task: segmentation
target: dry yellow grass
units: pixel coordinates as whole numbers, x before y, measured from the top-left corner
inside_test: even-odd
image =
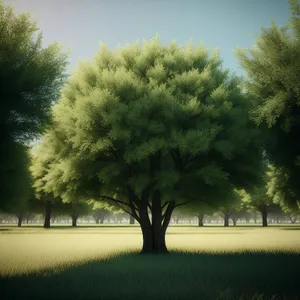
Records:
[[[109,228],[105,227],[65,229],[55,229],[45,230],[41,228],[25,228],[11,228],[7,231],[1,231],[0,238],[0,275],[9,275],[29,273],[33,271],[77,263],[93,259],[105,259],[126,252],[140,250],[142,245],[142,236],[139,227],[113,227]],[[166,239],[168,250],[180,250],[196,252],[200,251],[209,252],[238,252],[246,250],[256,251],[260,250],[274,252],[279,251],[300,252],[300,230],[283,230],[279,228],[241,227],[234,228],[210,227],[201,228],[193,227],[169,227]],[[1,226],[2,230],[6,227]]]

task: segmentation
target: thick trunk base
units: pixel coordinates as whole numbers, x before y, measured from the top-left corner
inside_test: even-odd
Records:
[[[165,237],[165,232],[166,231],[161,228],[155,230],[154,228],[150,227],[151,228],[143,229],[142,227],[143,239],[143,247],[140,253],[141,254],[167,254],[169,253],[166,246]]]
[[[20,215],[18,217],[18,225],[16,226],[21,227],[22,223],[23,217],[24,216]]]
[[[229,227],[229,216],[226,216],[225,214],[224,221],[224,227]]]
[[[204,226],[203,219],[204,218],[198,218],[198,227],[203,227]]]
[[[268,226],[267,215],[267,211],[266,210],[262,210],[261,215],[262,213],[262,225],[263,227],[267,227]]]
[[[77,217],[72,217],[72,227],[77,227]]]

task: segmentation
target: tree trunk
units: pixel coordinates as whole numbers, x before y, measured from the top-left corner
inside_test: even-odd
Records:
[[[147,210],[147,203],[141,203],[139,211],[140,224],[141,226],[143,237],[143,246],[141,254],[167,254],[168,252],[166,245],[165,238],[166,231],[168,226],[170,222],[171,216],[175,206],[174,202],[170,202],[166,210],[164,220],[162,217],[161,201],[161,197],[160,192],[156,190],[153,192],[152,201],[152,225],[150,222],[149,216]]]
[[[234,215],[233,217],[232,215],[233,226],[236,226],[238,218]]]
[[[135,220],[133,216],[129,215],[129,224],[134,224],[135,222]]]
[[[45,207],[45,213],[44,228],[50,228],[51,212],[51,202],[47,201],[46,200]]]
[[[104,222],[104,217],[103,215],[100,219],[100,224],[103,224]]]
[[[224,227],[229,227],[229,214],[224,214]]]
[[[205,214],[201,214],[199,213],[197,217],[198,217],[198,227],[203,227],[204,225],[203,221],[204,215]]]
[[[290,220],[291,224],[295,224],[297,219],[297,216],[293,218],[291,215],[288,215],[288,217]]]
[[[263,227],[267,227],[268,226],[267,217],[267,213],[268,215],[267,211],[267,207],[265,204],[261,209],[261,211],[260,211],[262,215],[262,225]]]
[[[78,216],[77,215],[73,215],[72,218],[72,227],[76,227],[77,226],[77,222]]]
[[[23,216],[24,215],[20,214],[17,216],[18,220],[18,225],[16,226],[21,227],[23,218]]]

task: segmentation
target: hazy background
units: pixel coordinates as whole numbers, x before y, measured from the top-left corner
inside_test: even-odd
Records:
[[[176,0],[58,0],[4,0],[4,4],[11,4],[16,12],[31,12],[33,17],[38,20],[38,24],[44,35],[44,46],[55,40],[65,44],[65,49],[71,49],[69,71],[74,70],[77,61],[83,59],[90,59],[98,51],[100,40],[112,49],[119,44],[123,45],[137,41],[154,37],[157,32],[161,36],[161,43],[169,43],[174,39],[180,44],[184,44],[192,37],[195,46],[202,40],[205,46],[213,49],[219,46],[221,57],[224,61],[224,67],[229,68],[238,75],[245,74],[239,67],[233,51],[236,47],[249,48],[254,44],[255,38],[249,34],[260,34],[260,27],[270,27],[272,17],[279,26],[285,26],[290,15],[288,0]]]

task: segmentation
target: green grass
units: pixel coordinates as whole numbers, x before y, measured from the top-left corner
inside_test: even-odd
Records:
[[[296,229],[297,227],[256,228],[252,227],[244,228],[239,227],[235,228],[209,227],[205,228],[187,227],[172,227],[168,229],[167,242],[171,255],[137,255],[142,243],[140,230],[136,227],[99,227],[87,228],[81,227],[73,229],[57,228],[46,230],[36,227],[17,228],[0,226],[0,288],[2,300],[11,299],[133,299],[207,299],[250,300],[259,299],[300,299],[300,278],[299,274],[300,258],[300,238],[299,231],[282,229]]]

